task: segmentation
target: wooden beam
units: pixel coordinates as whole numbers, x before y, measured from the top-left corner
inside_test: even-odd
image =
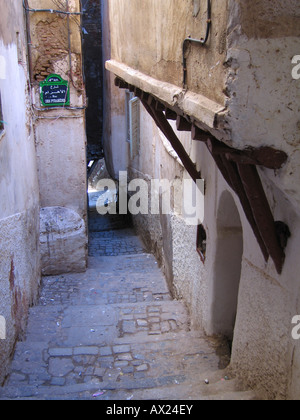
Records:
[[[210,138],[207,142],[208,148],[218,168],[223,176],[225,180],[237,195],[241,203],[243,210],[257,240],[266,261],[268,262],[269,254],[258,228],[253,214],[252,209],[245,191],[236,165],[232,162],[228,162],[224,155],[216,153],[217,148],[213,147],[213,143],[217,142],[217,140]]]
[[[165,109],[164,105],[160,102],[156,100],[155,101],[155,108],[157,111],[161,111],[161,112],[165,110]]]
[[[119,87],[121,89],[127,89],[128,87],[128,83],[118,77],[115,78],[115,82],[114,82],[116,87]]]
[[[219,141],[212,142],[211,148],[212,146],[215,154],[226,154],[228,159],[233,161],[239,164],[253,165],[258,166],[262,166],[271,169],[280,169],[286,161],[288,157],[285,152],[280,151],[269,147],[263,147],[258,149],[250,148],[242,150],[234,149]]]
[[[178,114],[176,121],[176,126],[178,131],[191,131],[192,127],[192,124],[185,118],[179,115]]]
[[[240,153],[234,151],[232,152],[225,153],[225,156],[227,160],[240,164],[244,164],[257,165],[258,163],[257,161],[250,157]]]
[[[141,97],[142,93],[142,90],[138,89],[140,88],[134,87],[134,95],[137,97]]]
[[[215,155],[226,155],[224,154],[229,153],[233,150],[230,147],[223,143],[212,137],[207,140],[207,146],[211,153]]]
[[[257,161],[257,165],[265,167],[271,169],[280,169],[286,162],[289,156],[285,152],[269,147],[261,147],[259,148],[250,148],[243,151],[245,155]]]
[[[242,164],[250,164],[258,166],[262,166],[271,169],[280,169],[287,160],[287,156],[284,152],[268,147],[264,147],[257,149],[246,149],[242,151],[234,149],[227,153],[227,158],[237,163]]]
[[[225,168],[230,179],[231,184],[233,189],[237,195],[239,199],[246,217],[251,227],[259,245],[265,260],[267,262],[269,258],[269,253],[266,246],[256,222],[252,209],[252,208],[246,193],[238,171],[237,165],[233,162],[228,161],[225,156],[218,156],[221,160]]]
[[[238,196],[246,216],[252,228],[266,261],[270,255],[274,262],[277,272],[281,274],[285,259],[284,251],[279,240],[275,222],[259,175],[256,166],[263,166],[270,169],[280,169],[287,160],[288,156],[283,152],[269,147],[251,148],[240,150],[230,147],[215,138],[210,134],[205,132],[182,116],[176,116],[175,112],[165,107],[152,96],[128,84],[123,80],[117,77],[114,82],[116,86],[134,91],[141,100],[145,108],[169,141],[181,160],[184,166],[194,181],[201,178],[201,174],[197,171],[196,167],[170,125],[167,119],[175,119],[178,131],[191,131],[193,140],[205,142],[225,180]]]
[[[165,108],[165,115],[168,120],[176,120],[177,118],[177,113],[174,111],[168,108]]]
[[[259,230],[269,254],[273,260],[278,273],[281,274],[285,259],[285,254],[279,243],[278,237],[276,232],[275,223],[271,210],[256,167],[252,165],[243,165],[238,165],[238,170],[246,193],[251,206],[254,217]]]
[[[185,168],[195,183],[197,179],[201,179],[201,174],[197,171],[196,166],[192,161],[185,149],[176,135],[162,111],[156,110],[154,101],[153,100],[149,106],[149,101],[141,100],[145,108],[152,117],[156,123],[158,127],[164,134],[178,155],[182,162]]]
[[[207,139],[211,139],[214,137],[209,133],[208,133],[203,130],[202,130],[194,124],[192,126],[191,133],[192,139],[198,141],[205,142],[209,140]]]

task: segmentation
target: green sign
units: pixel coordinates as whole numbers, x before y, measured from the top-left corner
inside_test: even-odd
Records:
[[[68,82],[62,79],[59,75],[55,74],[51,74],[42,82],[40,82],[40,97],[42,106],[46,107],[65,106],[70,106],[70,97],[69,86]]]

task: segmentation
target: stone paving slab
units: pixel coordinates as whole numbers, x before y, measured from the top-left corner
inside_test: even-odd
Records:
[[[224,359],[217,354],[222,342],[205,337],[202,332],[191,330],[189,314],[183,302],[173,301],[168,291],[165,279],[153,256],[146,253],[111,255],[108,247],[108,255],[90,257],[88,270],[84,273],[44,277],[39,303],[30,310],[26,340],[17,344],[10,375],[0,393],[0,399],[33,399],[38,400],[53,399],[122,399],[126,400],[154,398],[161,399],[214,399],[218,397],[234,396],[239,399],[250,398],[248,394],[234,393],[235,385],[233,381],[219,383],[224,373],[220,368],[224,367]],[[209,387],[203,383],[207,375],[211,376],[212,383]],[[122,240],[126,242],[124,231],[120,230]],[[132,244],[132,230],[130,232],[128,244]]]

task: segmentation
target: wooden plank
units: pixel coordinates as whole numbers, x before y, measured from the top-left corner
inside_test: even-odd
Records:
[[[250,148],[243,151],[243,154],[255,160],[259,166],[263,166],[270,169],[280,169],[286,162],[289,156],[285,152],[269,147],[262,147],[260,148]]]
[[[236,193],[239,198],[241,204],[246,217],[252,229],[255,236],[260,247],[265,260],[267,262],[269,258],[269,253],[263,239],[253,214],[252,208],[246,193],[238,171],[237,165],[233,162],[228,161],[225,156],[217,156],[221,159],[224,166],[230,179],[231,184],[233,189]]]
[[[225,153],[229,153],[233,150],[230,147],[214,138],[212,136],[207,140],[207,144],[208,148],[212,154],[217,155],[224,155]]]
[[[266,247],[255,219],[253,213],[252,208],[249,201],[242,182],[236,164],[227,160],[225,154],[219,153],[221,144],[216,139],[210,138],[207,141],[207,146],[213,157],[217,166],[228,184],[235,192],[238,196],[247,219],[251,227],[260,247],[264,257],[265,261],[268,261],[269,253]]]
[[[132,99],[129,102],[129,109],[130,131],[130,149],[131,159],[133,159],[139,153],[140,145],[140,108],[139,106],[140,102],[138,98],[137,97]]]
[[[226,159],[239,164],[244,164],[257,165],[258,163],[256,160],[250,157],[240,153],[236,152],[231,152],[229,153],[225,153]]]
[[[266,247],[270,255],[274,262],[277,272],[281,274],[285,259],[285,254],[279,243],[275,227],[275,222],[259,175],[255,166],[251,165],[245,165],[239,164],[238,168],[244,188],[251,206],[254,217],[257,225]]]
[[[116,87],[118,87],[122,89],[127,89],[128,87],[128,83],[127,83],[123,80],[118,77],[115,78],[115,82],[114,82]]]
[[[174,111],[168,108],[165,108],[165,115],[168,120],[176,120],[177,118],[177,113]]]
[[[233,161],[239,164],[262,166],[271,169],[280,169],[286,161],[288,157],[285,152],[280,151],[273,148],[267,147],[262,147],[257,149],[251,148],[240,150],[232,148],[221,142],[215,139],[209,146],[213,149],[214,154],[226,154],[228,159]]]

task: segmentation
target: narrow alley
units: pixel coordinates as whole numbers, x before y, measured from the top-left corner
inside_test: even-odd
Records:
[[[146,401],[225,400],[300,400],[300,181],[300,48],[300,1],[264,0],[61,0],[2,0],[0,19],[0,400],[47,400]]]
[[[38,305],[31,307],[26,338],[17,344],[10,375],[0,393],[0,399],[34,399],[49,400],[54,399],[75,400],[158,400],[253,399],[252,392],[236,392],[237,384],[224,369],[228,363],[227,347],[217,340],[206,338],[201,332],[191,330],[189,316],[184,304],[171,298],[164,278],[153,256],[144,252],[143,245],[132,229],[127,227],[122,220],[104,218],[91,214],[89,219],[90,227],[89,266],[86,273],[44,277]]]

